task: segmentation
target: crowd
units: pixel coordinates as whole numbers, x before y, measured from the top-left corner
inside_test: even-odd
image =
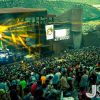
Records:
[[[86,92],[90,92],[91,90],[92,85],[96,85],[100,84],[100,60],[100,48],[98,47],[87,47],[77,50],[73,50],[75,49],[68,50],[68,49],[59,54],[60,55],[54,56],[41,58],[33,61],[23,61],[12,63],[14,64],[2,65],[0,67],[0,100],[61,100],[61,95],[63,92],[63,96],[66,97],[72,97],[76,100],[100,100],[100,98],[95,97],[91,99],[86,96]],[[99,70],[95,70],[98,68]]]

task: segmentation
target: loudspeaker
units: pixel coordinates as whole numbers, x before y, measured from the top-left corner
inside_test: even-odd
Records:
[[[81,32],[82,28],[82,17],[83,9],[81,8],[73,8],[71,12],[71,31],[77,32]]]

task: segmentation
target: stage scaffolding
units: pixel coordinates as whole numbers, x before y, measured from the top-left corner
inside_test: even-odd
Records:
[[[15,25],[11,25],[14,23],[15,23],[15,21],[20,23],[23,22],[24,27],[28,26],[29,27],[25,28],[25,31],[29,36],[30,34],[35,41],[33,44],[27,44],[28,46],[24,47],[26,48],[28,47],[29,53],[31,53],[31,48],[37,48],[37,47],[39,48],[39,52],[40,52],[40,48],[39,47],[43,45],[44,45],[42,41],[41,41],[44,35],[45,38],[45,31],[43,31],[41,26],[45,25],[47,20],[47,10],[45,9],[28,8],[27,8],[4,8],[0,9],[0,26],[2,29],[1,31],[0,29],[0,34],[4,33],[6,34],[8,32],[12,32],[12,28],[14,31],[12,36],[12,40],[14,40],[9,42],[13,42],[16,44],[14,45],[17,45],[17,43],[15,43],[16,42],[15,39],[17,40],[14,35],[19,33],[21,31],[16,30],[16,34],[14,28],[19,26],[19,24]],[[24,46],[27,45],[21,40],[23,39],[19,38]],[[10,36],[5,36],[8,38],[6,39],[10,38]],[[3,26],[4,24],[5,26],[5,27]],[[10,20],[12,21],[9,21]],[[10,27],[11,26],[13,27]],[[5,28],[7,29],[4,29]]]

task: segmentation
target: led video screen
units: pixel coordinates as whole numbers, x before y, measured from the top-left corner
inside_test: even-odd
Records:
[[[46,32],[46,39],[49,40],[54,39],[54,26],[52,25],[47,25],[45,26]]]
[[[70,38],[70,34],[69,36],[70,33],[70,29],[57,29],[59,30],[55,30],[55,41],[63,40],[68,39]]]

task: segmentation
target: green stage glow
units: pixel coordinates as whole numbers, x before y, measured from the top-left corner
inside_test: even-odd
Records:
[[[1,38],[0,41],[0,50],[3,49],[3,46]]]

